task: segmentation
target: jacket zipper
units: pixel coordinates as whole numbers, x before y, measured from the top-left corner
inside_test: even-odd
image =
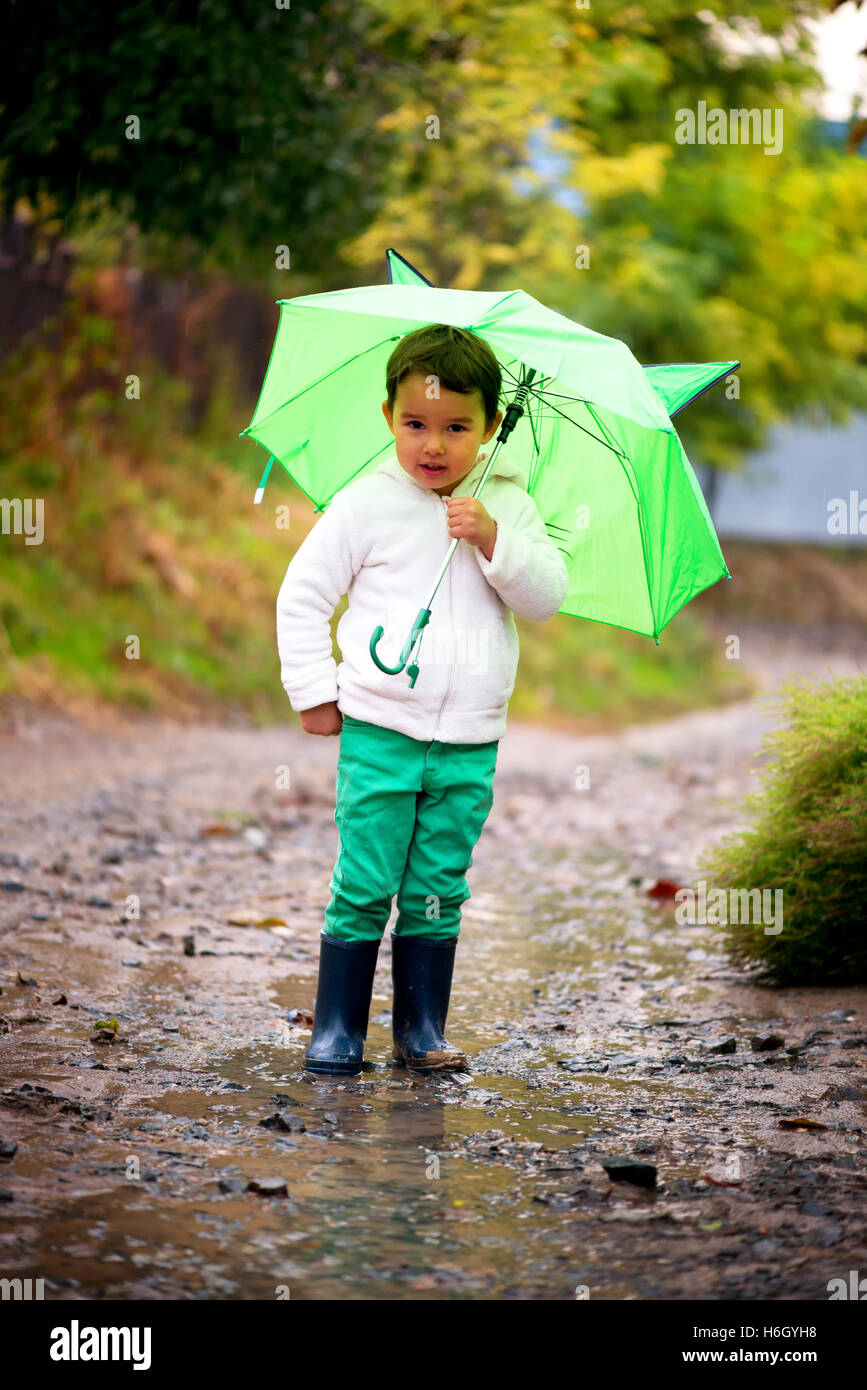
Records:
[[[454,667],[450,660],[449,680],[437,717],[432,738],[436,739],[443,709],[450,692],[453,681]],[[457,552],[457,547],[447,572],[448,584],[450,631],[453,626],[453,604],[452,571]],[[445,501],[441,498],[440,499],[444,514],[447,519],[447,510]],[[451,545],[451,538],[448,532],[448,525],[446,519],[446,534],[447,542]]]

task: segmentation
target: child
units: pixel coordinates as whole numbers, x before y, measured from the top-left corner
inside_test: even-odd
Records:
[[[397,444],[377,469],[343,487],[295,553],[277,598],[277,631],[282,683],[308,734],[340,735],[335,818],[341,838],[322,935],[313,1030],[305,1068],[330,1075],[361,1071],[377,954],[396,893],[398,912],[392,940],[394,1057],[416,1070],[465,1070],[467,1058],[443,1037],[463,902],[470,896],[465,874],[493,800],[492,781],[517,667],[518,641],[513,613],[544,622],[560,609],[568,588],[567,570],[515,468],[500,455],[482,491],[485,503],[470,496],[484,470],[486,455],[477,452],[500,427],[501,369],[490,347],[475,333],[437,323],[403,336],[388,359],[383,413]],[[433,601],[418,656],[418,682],[379,671],[369,652],[370,635],[379,624],[386,629],[377,650],[385,665],[393,664],[454,537],[461,538]],[[333,659],[329,619],[344,592],[350,602],[336,629],[342,662]]]

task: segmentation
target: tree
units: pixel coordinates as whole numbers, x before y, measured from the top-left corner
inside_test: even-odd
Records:
[[[542,0],[532,6],[492,6],[482,0],[439,6],[438,21],[457,47],[440,57],[425,26],[426,0],[403,0],[399,8],[380,0],[374,7],[390,19],[388,40],[410,52],[420,77],[395,105],[388,128],[402,130],[388,202],[343,256],[376,266],[383,245],[393,244],[438,284],[468,289],[520,286],[572,318],[626,341],[641,362],[740,359],[737,402],[718,388],[677,421],[687,449],[712,467],[734,467],[747,449],[761,445],[769,423],[799,411],[843,421],[849,408],[867,406],[867,186],[862,162],[817,141],[806,96],[822,85],[812,62],[813,37],[803,21],[820,17],[822,5],[753,0],[746,19],[737,0],[697,10],[690,0],[594,1],[585,11]],[[755,144],[679,144],[678,111],[696,112],[701,101],[708,109],[782,111],[783,146],[776,155]],[[541,135],[562,163],[563,174],[547,182],[528,168],[530,140]],[[577,215],[560,201],[564,188],[580,192],[583,208]],[[427,138],[432,114],[438,117],[438,138]],[[579,266],[578,248],[587,245],[590,264]]]
[[[437,284],[464,289],[522,287],[571,317],[627,341],[640,361],[741,359],[740,401],[731,402],[719,388],[679,419],[687,449],[712,466],[732,467],[782,412],[827,412],[837,419],[867,401],[867,189],[861,161],[817,142],[805,97],[820,85],[805,21],[820,18],[825,6],[810,1],[752,0],[745,18],[741,0],[715,0],[712,13],[686,0],[595,0],[585,9],[550,0],[498,4],[490,0],[340,0],[283,11],[246,0],[214,0],[207,7],[171,0],[156,13],[142,0],[96,19],[82,0],[69,0],[38,33],[29,8],[14,0],[6,36],[14,53],[0,125],[1,184],[7,198],[41,188],[67,213],[76,192],[109,196],[155,238],[197,238],[209,260],[259,284],[274,274],[275,246],[290,245],[293,288],[279,276],[283,295],[381,280],[385,248],[395,246]],[[756,144],[680,144],[677,113],[700,105],[725,111],[783,111],[785,142],[777,155]],[[541,173],[534,153],[541,142],[561,161],[561,175]],[[129,115],[141,117],[140,141],[125,138]],[[580,212],[563,205],[564,187],[581,196]]]
[[[306,274],[328,276],[333,248],[346,233],[349,208],[356,228],[382,200],[392,137],[373,134],[381,60],[366,40],[364,7],[345,0],[282,9],[252,0],[171,0],[158,6],[142,0],[116,6],[84,0],[66,0],[47,14],[30,0],[11,0],[4,13],[4,37],[7,54],[0,117],[0,185],[4,210],[22,196],[34,203],[47,196],[54,217],[66,219],[78,200],[106,200],[169,249],[173,242],[187,248],[189,259],[219,261],[240,278],[261,278],[263,262],[273,265],[276,244],[289,244],[292,262]]]

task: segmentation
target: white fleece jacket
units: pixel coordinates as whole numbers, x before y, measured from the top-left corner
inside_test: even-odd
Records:
[[[422,740],[474,745],[502,738],[506,731],[506,710],[515,684],[519,647],[514,615],[541,622],[555,615],[565,599],[569,581],[564,556],[549,537],[535,503],[524,488],[519,470],[500,454],[479,498],[498,526],[491,562],[473,545],[461,538],[431,605],[431,617],[414,654],[420,673],[412,689],[406,670],[395,676],[381,672],[371,658],[368,642],[376,625],[385,628],[376,652],[385,664],[394,665],[451,543],[445,499],[414,480],[401,466],[393,449],[376,470],[347,485],[336,495],[291,560],[277,598],[277,636],[282,682],[294,710],[301,711],[335,699],[342,714],[374,723]],[[340,664],[333,659],[329,619],[344,593],[350,604],[337,625]],[[470,495],[486,466],[481,460],[457,486],[453,495]]]

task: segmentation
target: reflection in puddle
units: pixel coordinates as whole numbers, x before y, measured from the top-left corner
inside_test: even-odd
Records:
[[[76,1183],[94,1175],[85,1158],[69,1171],[70,1202],[12,1215],[10,1227],[38,1228],[41,1275],[50,1274],[57,1296],[274,1298],[286,1286],[291,1298],[342,1299],[567,1296],[590,1253],[577,1242],[568,1176],[588,1170],[618,1120],[618,1151],[630,1143],[621,1121],[632,1114],[651,1152],[683,1105],[713,1132],[721,1107],[681,1074],[676,1088],[659,1073],[684,1066],[700,1044],[688,1027],[659,1027],[702,998],[703,984],[682,982],[684,951],[706,949],[711,965],[717,960],[705,931],[691,927],[688,943],[610,856],[580,864],[560,852],[539,863],[531,897],[525,870],[503,871],[495,890],[479,887],[465,909],[448,1025],[449,1038],[473,1059],[472,1075],[418,1077],[391,1065],[389,957],[380,955],[366,1056],[374,1064],[358,1078],[328,1080],[302,1072],[307,1033],[287,1031],[285,1042],[262,1041],[208,1055],[208,1083],[136,1101],[137,1113],[117,1113],[120,1134],[100,1146],[101,1190],[75,1192]],[[473,1144],[493,1132],[522,1145],[513,1162],[531,1166],[541,1151],[540,1177],[520,1183],[513,1167],[474,1158]],[[609,1001],[591,1031],[580,1022],[580,1005],[604,988]],[[288,1196],[262,1198],[245,1190],[250,1179],[285,1179]],[[298,983],[290,979],[274,992],[281,1015],[299,1001]],[[666,1172],[693,1178],[697,1166],[674,1150]],[[519,1020],[534,1003],[547,1011],[545,1029]],[[560,1181],[563,1191],[534,1201],[533,1181],[541,1193]],[[260,1123],[278,1113],[287,1118],[274,1128]]]

